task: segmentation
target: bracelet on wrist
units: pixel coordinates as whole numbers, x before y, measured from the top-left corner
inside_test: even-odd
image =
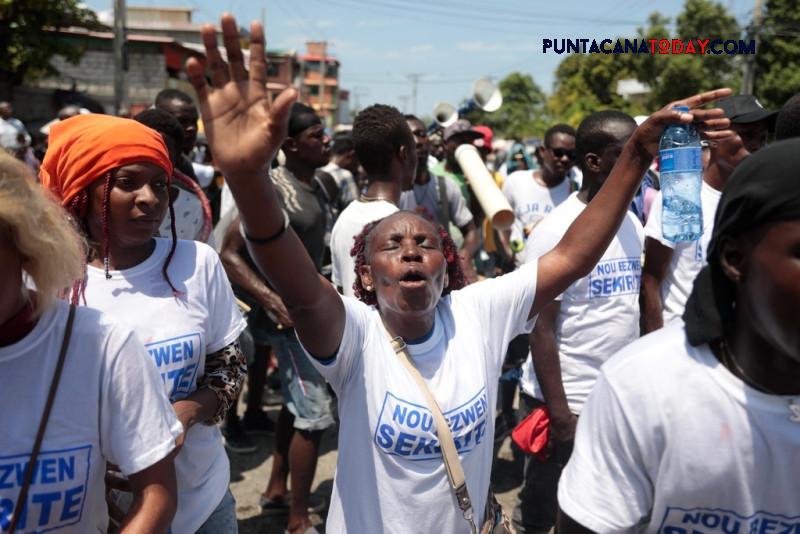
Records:
[[[272,235],[265,238],[257,238],[252,236],[242,227],[242,233],[245,239],[252,244],[261,245],[267,244],[275,241],[284,235],[290,226],[289,219],[284,213],[283,215],[284,223],[279,230]]]

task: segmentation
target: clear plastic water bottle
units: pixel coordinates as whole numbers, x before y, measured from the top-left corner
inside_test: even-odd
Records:
[[[700,137],[693,124],[672,124],[665,129],[660,141],[660,177],[662,196],[662,234],[665,239],[674,243],[693,241],[699,240],[703,232],[703,224],[701,194],[703,169]],[[688,107],[677,105],[676,110],[688,112]]]

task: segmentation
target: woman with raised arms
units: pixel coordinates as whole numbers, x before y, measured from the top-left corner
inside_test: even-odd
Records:
[[[286,305],[304,349],[338,394],[340,419],[338,465],[327,532],[470,532],[449,485],[426,397],[396,354],[389,337],[400,337],[449,425],[463,467],[477,525],[482,523],[491,467],[494,405],[505,347],[514,336],[531,330],[537,311],[595,265],[615,233],[644,174],[658,148],[659,138],[666,124],[695,122],[712,139],[731,135],[720,109],[700,110],[700,106],[731,93],[725,88],[674,102],[654,114],[631,137],[605,185],[551,253],[513,273],[464,287],[454,248],[448,236],[427,220],[407,212],[396,213],[366,228],[355,244],[359,300],[341,297],[330,283],[318,275],[298,238],[288,227],[266,171],[286,135],[289,109],[297,93],[286,89],[271,105],[267,95],[263,30],[257,22],[251,28],[249,75],[245,69],[235,20],[227,14],[221,21],[229,64],[221,60],[212,26],[202,29],[213,87],[208,88],[203,67],[192,59],[188,65],[189,76],[196,89],[209,143],[237,201],[251,254]],[[687,114],[672,109],[677,104],[693,109]]]

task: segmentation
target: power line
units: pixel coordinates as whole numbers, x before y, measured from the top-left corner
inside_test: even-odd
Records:
[[[641,23],[641,21],[627,20],[621,20],[617,18],[610,18],[575,16],[566,16],[547,14],[535,14],[528,12],[524,15],[504,15],[500,13],[488,13],[484,10],[477,12],[468,13],[463,8],[455,9],[444,7],[427,2],[415,4],[414,11],[418,13],[441,16],[470,21],[492,21],[505,24],[542,25],[551,26],[558,23],[574,26],[575,22],[585,22],[595,24],[601,23],[607,25],[628,25]],[[388,9],[405,12],[410,11],[407,3],[396,3],[389,0],[352,0],[362,5],[373,7],[379,6]]]

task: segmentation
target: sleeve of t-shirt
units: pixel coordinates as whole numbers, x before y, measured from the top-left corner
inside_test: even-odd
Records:
[[[524,263],[538,263],[539,258],[552,250],[561,240],[562,236],[545,228],[539,227],[534,229],[528,237],[526,243],[524,250]],[[562,300],[562,295],[560,295],[553,300]]]
[[[448,180],[444,180],[446,187],[446,193],[448,200],[451,217],[456,226],[460,228],[464,226],[473,220],[473,216],[468,208],[459,188],[456,184]]]
[[[454,309],[459,308],[473,311],[477,326],[484,333],[484,341],[489,357],[493,359],[490,363],[494,369],[500,369],[505,355],[508,343],[518,335],[531,332],[535,323],[535,319],[528,320],[535,296],[537,281],[537,262],[522,266],[511,273],[472,284],[452,294],[452,305]]]
[[[505,180],[501,189],[502,192],[506,198],[513,209],[514,205],[513,185],[514,179],[513,181],[509,175]]]
[[[118,465],[123,474],[128,475],[142,471],[166,457],[175,447],[175,439],[183,432],[183,428],[168,400],[156,368],[143,345],[133,332],[117,327],[113,327],[103,348],[106,352],[106,367],[102,381],[100,428],[102,454],[111,462]]]
[[[345,326],[339,348],[334,356],[324,360],[317,358],[306,350],[303,345],[303,350],[314,366],[338,394],[345,388],[349,379],[360,364],[360,360],[363,356],[367,327],[369,319],[370,309],[367,305],[351,297],[342,297],[345,310]]]
[[[558,500],[560,508],[575,521],[594,532],[603,533],[630,531],[649,517],[653,502],[653,484],[647,472],[640,444],[633,431],[631,423],[617,395],[602,372],[585,405],[578,422],[573,453],[561,476],[558,489]]]
[[[645,227],[645,236],[654,239],[663,245],[671,249],[675,249],[675,244],[665,239],[662,233],[662,194],[659,190],[651,205],[649,215]]]
[[[339,239],[339,234],[335,224],[331,233],[330,241],[331,261],[331,283],[337,288],[342,286],[341,277],[340,273],[342,268],[341,263]]]
[[[218,256],[213,250],[199,243],[197,246],[202,247],[200,254],[204,255],[207,263],[208,279],[207,285],[208,291],[208,308],[206,348],[206,353],[210,354],[220,350],[237,340],[247,324],[236,302],[232,288]]]

